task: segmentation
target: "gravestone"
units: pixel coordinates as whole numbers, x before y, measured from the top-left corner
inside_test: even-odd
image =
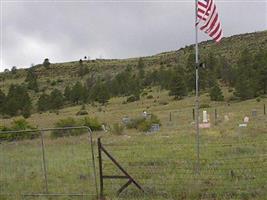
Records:
[[[150,130],[148,131],[152,132],[156,132],[160,131],[160,125],[158,124],[152,124]]]
[[[249,122],[249,118],[250,117],[246,116],[244,118],[244,123],[248,123]]]
[[[123,124],[127,125],[128,124],[131,122],[131,119],[127,116],[123,117],[122,120]]]
[[[224,121],[228,122],[229,120],[229,116],[228,115],[224,115]]]
[[[205,109],[203,112],[203,123],[208,123],[209,121],[209,120],[208,117],[209,119],[207,111]]]
[[[257,110],[252,110],[252,116],[255,117],[257,116]]]

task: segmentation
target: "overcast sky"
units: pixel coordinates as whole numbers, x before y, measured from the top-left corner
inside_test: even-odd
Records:
[[[174,50],[190,44],[194,43],[194,0],[138,1],[139,0],[122,1],[14,1],[1,1],[1,56],[0,71],[13,66],[22,67],[29,67],[32,63],[36,64],[41,63],[45,58],[49,58],[51,62],[62,62],[74,60],[78,60],[86,56],[93,58],[124,58],[151,55],[165,51]],[[215,0],[223,26],[224,36],[230,36],[236,34],[267,30],[267,0],[252,0],[248,1],[230,0]],[[205,35],[200,32],[200,40],[205,40],[210,39]]]

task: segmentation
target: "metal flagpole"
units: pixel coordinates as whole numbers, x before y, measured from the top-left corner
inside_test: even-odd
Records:
[[[198,76],[199,61],[198,36],[197,18],[198,0],[195,0],[195,55],[196,79],[195,78],[196,92],[195,106],[196,114],[195,122],[196,132],[196,145],[197,159],[196,170],[199,175],[200,169],[200,160],[199,162],[200,157],[200,153],[199,149],[200,143],[199,138],[200,140],[199,131],[199,74]]]

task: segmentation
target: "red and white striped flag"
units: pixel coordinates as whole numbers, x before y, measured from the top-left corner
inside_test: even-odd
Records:
[[[219,16],[217,11],[216,6],[213,0],[198,0],[197,7],[197,15],[198,21],[196,25],[197,26],[199,26],[200,30],[204,31],[207,34],[217,42],[218,42],[222,39],[223,35],[221,23],[219,19]]]

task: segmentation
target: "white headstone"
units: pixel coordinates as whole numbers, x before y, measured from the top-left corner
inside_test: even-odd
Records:
[[[224,116],[224,121],[229,121],[229,116],[227,115]]]
[[[206,110],[204,110],[203,113],[203,123],[208,123],[208,115]]]
[[[147,112],[145,111],[143,111],[143,117],[147,118],[145,117],[147,117]]]
[[[246,116],[244,118],[244,123],[248,123],[249,122],[249,118],[250,117]]]

